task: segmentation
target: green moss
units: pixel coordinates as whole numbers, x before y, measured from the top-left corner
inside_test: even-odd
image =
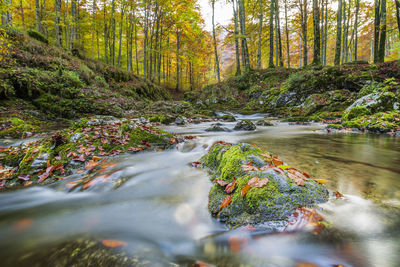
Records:
[[[335,129],[339,129],[343,128],[343,126],[339,124],[331,124],[327,125],[327,128]]]
[[[370,114],[370,112],[366,107],[362,106],[357,106],[359,107],[354,107],[348,112],[343,115],[342,119],[345,121],[349,121],[353,119],[357,118],[361,116],[368,115]]]
[[[47,39],[40,33],[34,30],[28,30],[27,32],[29,36],[37,40],[46,44],[48,44],[49,43]]]

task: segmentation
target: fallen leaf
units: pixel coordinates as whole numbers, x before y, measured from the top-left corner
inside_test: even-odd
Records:
[[[266,186],[268,183],[268,178],[265,178],[260,180],[255,184],[257,185],[254,185],[258,188],[260,188]]]
[[[325,184],[328,183],[328,180],[324,179],[315,179],[313,180],[321,184]]]
[[[248,185],[251,187],[253,187],[259,182],[259,178],[258,177],[254,177],[252,178],[248,181]]]
[[[229,194],[233,192],[238,181],[236,179],[235,181],[228,184],[225,189],[224,192]]]
[[[281,160],[276,156],[272,158],[272,163],[276,166],[283,165],[283,161]]]
[[[127,243],[122,241],[116,240],[102,240],[102,244],[107,247],[113,248],[117,247],[126,246],[127,244]]]
[[[227,207],[230,203],[232,200],[232,196],[230,195],[228,195],[222,202],[219,208],[219,211],[221,211],[221,209]]]
[[[34,182],[30,181],[28,181],[24,183],[24,186],[29,186]]]
[[[210,267],[212,266],[208,264],[200,261],[196,261],[193,265],[193,267]]]
[[[32,156],[30,157],[24,161],[29,162],[33,160],[33,157]]]
[[[344,195],[338,191],[335,191],[334,193],[336,197],[336,198],[340,198],[344,197]]]
[[[256,167],[249,165],[241,165],[241,169],[244,171],[257,171],[258,169]]]
[[[20,231],[26,230],[28,228],[32,225],[33,221],[31,218],[23,218],[25,219],[21,219],[16,222],[15,222],[13,226],[15,230]]]
[[[247,239],[243,237],[237,236],[230,236],[229,239],[229,246],[232,251],[236,253],[237,253],[241,252],[244,247],[247,246]]]
[[[226,186],[228,183],[225,181],[220,179],[216,179],[215,178],[214,183],[218,183],[220,186]]]
[[[97,156],[93,156],[92,160],[95,162],[101,160],[102,158]]]
[[[191,163],[193,167],[198,168],[201,164],[201,162],[199,161],[192,161]]]
[[[32,177],[29,175],[22,175],[18,176],[18,180],[19,179],[26,181],[30,179]]]
[[[325,227],[320,222],[325,219],[314,209],[299,207],[294,211],[292,215],[289,216],[288,224],[283,232],[300,231],[311,231],[315,234],[319,234],[317,233]]]
[[[83,170],[79,170],[75,173],[80,174],[86,172]]]
[[[304,186],[304,180],[289,172],[287,174],[289,178],[295,182],[298,186]]]
[[[247,193],[251,187],[249,184],[245,185],[241,190],[241,196],[244,197]]]

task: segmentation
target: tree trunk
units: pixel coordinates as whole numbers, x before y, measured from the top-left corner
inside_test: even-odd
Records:
[[[116,29],[115,12],[115,0],[112,0],[112,30],[111,28],[112,34],[112,56],[111,54],[112,65],[115,66],[115,43],[116,37],[115,39],[116,34],[115,33]]]
[[[374,51],[373,49],[374,55],[374,63],[377,63],[378,61],[379,42],[380,24],[380,0],[375,0],[374,5],[375,14],[374,27]]]
[[[290,51],[289,38],[288,21],[288,17],[287,13],[288,7],[288,0],[285,0],[285,26],[286,40],[286,44],[287,62],[287,67],[290,68]]]
[[[176,52],[176,91],[178,92],[180,88],[180,68],[179,64],[180,58],[179,60],[180,50],[180,34],[178,30],[177,29],[176,35],[177,35]]]
[[[135,54],[136,68],[136,72],[138,76],[139,74],[139,66],[138,51],[137,38],[138,40],[137,35],[137,25],[135,20],[134,24],[135,38]]]
[[[235,1],[237,0],[232,0],[233,7],[234,21],[235,44],[236,60],[236,77],[238,74],[239,76],[241,72],[240,63],[240,59],[239,42],[238,37],[239,33],[238,18],[238,14],[237,5],[235,8]]]
[[[314,39],[314,48],[313,55],[314,53],[313,64],[316,65],[320,65],[321,63],[320,54],[321,50],[320,43],[321,45],[320,34],[320,20],[319,22],[320,14],[319,9],[318,2],[317,0],[313,0],[313,19]]]
[[[257,62],[257,68],[260,69],[261,69],[262,66],[261,61],[261,53],[262,35],[262,30],[263,14],[263,10],[262,1],[264,0],[259,0],[259,26],[258,41],[258,45]]]
[[[91,56],[93,60],[94,58],[94,41],[95,35],[94,37],[95,33],[95,21],[96,5],[96,0],[93,0],[92,13],[92,39]]]
[[[381,8],[380,13],[381,17],[380,19],[381,25],[380,30],[379,47],[378,58],[378,62],[384,62],[385,53],[386,35],[386,0],[381,0]]]
[[[39,33],[43,34],[43,28],[41,22],[41,15],[40,4],[39,0],[35,0],[35,17],[36,25],[36,29]],[[67,9],[68,11],[68,6]]]
[[[274,38],[274,22],[273,24],[274,16],[274,0],[271,0],[270,7],[270,17],[269,24],[270,22],[269,29],[269,47],[269,67],[272,68],[274,67],[273,57],[274,43],[273,36]]]
[[[358,49],[358,23],[359,5],[360,0],[356,0],[356,11],[355,16],[354,31],[355,35],[354,46],[354,60],[357,61]]]
[[[103,17],[104,23],[104,54],[104,58],[106,65],[108,62],[108,30],[106,16],[106,1],[104,1],[103,12],[104,10],[104,19]]]
[[[341,45],[342,27],[341,25],[342,21],[342,0],[339,0],[339,4],[337,14],[337,27],[336,42],[335,53],[334,64],[335,66],[340,65],[341,51]]]
[[[308,15],[307,4],[307,0],[304,0],[304,5],[303,3],[304,9],[304,14],[303,12],[304,17],[303,22],[303,65],[306,66],[308,65],[308,56],[307,37],[307,27]]]
[[[212,20],[213,36],[214,52],[215,60],[215,64],[217,75],[217,79],[219,84],[221,82],[220,80],[220,76],[219,61],[217,47],[216,39],[215,24],[214,16],[215,4],[215,0],[213,0],[211,1],[212,7]]]
[[[245,18],[245,11],[244,0],[238,0],[239,4],[239,11],[240,27],[242,38],[242,54],[243,70],[246,72],[250,70],[249,59],[249,55],[248,51],[246,35]]]
[[[328,0],[326,0],[325,5],[325,22],[324,29],[325,27],[324,34],[324,51],[323,55],[324,61],[324,65],[327,65],[327,44],[328,36],[327,38],[328,32],[328,27],[327,29],[328,19]]]
[[[280,15],[279,9],[279,5],[278,0],[275,0],[275,4],[276,26],[276,33],[277,47],[277,51],[278,59],[277,64],[277,66],[279,61],[279,67],[283,67],[282,47],[281,37],[280,24],[280,20],[279,13]]]
[[[399,0],[395,0],[396,10],[396,16],[398,29],[398,33],[399,43],[400,41],[400,2]]]
[[[24,31],[26,30],[25,21],[24,13],[23,4],[22,0],[20,0],[20,5],[21,17],[23,29]],[[61,0],[60,3],[61,5]]]
[[[119,45],[118,52],[117,65],[118,69],[120,67],[122,47],[122,37],[123,23],[123,19],[125,10],[125,6],[123,4],[121,11],[120,19],[119,40]]]

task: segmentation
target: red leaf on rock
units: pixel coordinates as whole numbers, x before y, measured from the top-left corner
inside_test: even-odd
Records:
[[[255,185],[259,182],[259,178],[258,177],[254,177],[252,178],[248,181],[248,185],[251,187],[257,186]]]
[[[268,178],[265,178],[260,180],[255,184],[257,185],[254,185],[258,188],[260,188],[266,186],[268,183]]]
[[[191,163],[193,167],[198,168],[201,164],[201,162],[199,161],[192,161]]]
[[[228,195],[222,202],[219,208],[219,211],[221,211],[221,209],[227,207],[230,203],[232,200],[232,196],[230,195]]]
[[[228,184],[225,189],[224,192],[229,194],[233,192],[237,183],[237,180],[235,180],[235,181]]]
[[[22,175],[18,176],[18,180],[19,179],[26,181],[30,179],[32,177],[29,175]]]
[[[214,183],[218,183],[220,186],[226,186],[228,183],[225,181],[220,179],[216,179],[215,178]]]
[[[84,155],[79,155],[81,156],[76,156],[72,159],[75,161],[78,161],[85,162],[85,158]]]
[[[241,191],[241,196],[244,197],[247,193],[251,187],[248,183],[247,185],[244,186]]]
[[[272,158],[272,163],[276,166],[282,165],[283,163],[283,161],[281,160],[276,156]]]
[[[304,180],[293,174],[289,172],[287,174],[289,178],[295,182],[298,186],[304,186]]]
[[[334,193],[336,197],[336,198],[340,198],[344,197],[344,195],[338,191],[335,191]]]
[[[259,170],[255,167],[250,165],[241,165],[241,169],[244,171],[257,171]]]
[[[311,209],[302,207],[298,207],[289,218],[289,222],[284,231],[287,232],[294,231],[298,231],[311,230],[314,234],[318,234],[320,230],[321,230],[325,227],[319,222],[323,220],[323,218],[315,209]]]

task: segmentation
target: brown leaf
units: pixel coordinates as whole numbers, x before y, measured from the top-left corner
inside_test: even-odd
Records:
[[[239,236],[230,236],[229,239],[229,244],[230,248],[233,252],[238,253],[242,251],[247,245],[247,238]]]
[[[228,195],[222,202],[219,208],[219,211],[221,211],[221,209],[227,207],[230,203],[232,200],[232,196],[230,195]]]
[[[304,180],[289,172],[287,174],[289,178],[295,182],[298,186],[304,186]]]
[[[117,247],[126,246],[127,244],[127,243],[122,241],[116,240],[102,240],[102,244],[107,247],[113,248]]]
[[[320,224],[320,221],[323,221],[323,217],[314,209],[305,208],[303,207],[298,207],[294,212],[289,218],[289,222],[284,231],[286,232],[297,231],[311,230],[314,234],[318,234],[320,230],[324,228],[323,224]]]
[[[241,165],[242,170],[245,171],[257,171],[258,169],[256,167],[249,165]]]
[[[27,181],[32,177],[30,175],[22,175],[18,176],[18,179],[25,180],[23,181]]]
[[[265,178],[260,180],[255,184],[257,185],[254,185],[258,188],[260,188],[266,186],[268,183],[268,178]]]
[[[236,179],[235,181],[228,184],[225,189],[224,192],[229,194],[233,192],[238,181]]]
[[[198,168],[201,164],[201,162],[199,161],[192,161],[191,163],[193,167]]]
[[[283,165],[283,161],[281,160],[276,156],[272,158],[272,163],[276,166]]]
[[[241,196],[244,197],[247,193],[251,187],[248,183],[247,185],[244,186],[241,191]]]
[[[328,183],[328,180],[324,179],[315,179],[313,180],[321,184],[325,184]]]
[[[251,187],[255,187],[258,182],[259,182],[259,178],[258,177],[254,177],[252,178],[248,181],[248,185]]]
[[[216,179],[215,178],[214,183],[218,183],[220,186],[226,186],[228,183],[225,181],[220,179]]]
[[[93,156],[92,160],[95,162],[96,162],[102,159],[102,158],[97,156]]]
[[[72,159],[75,161],[78,161],[85,162],[85,158],[84,155],[79,155],[81,156],[76,156]]]
[[[344,195],[338,191],[335,191],[334,193],[337,199],[338,197],[338,199],[344,197]]]

